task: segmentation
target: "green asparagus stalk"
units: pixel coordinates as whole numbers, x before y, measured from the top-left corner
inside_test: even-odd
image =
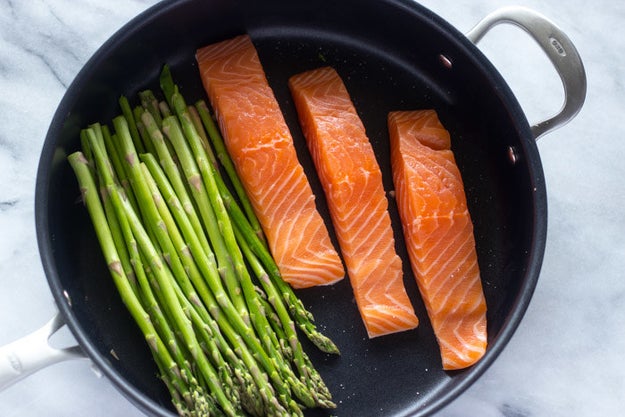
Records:
[[[160,87],[164,95],[166,101],[170,109],[174,108],[172,100],[174,93],[178,93],[178,89],[174,82],[169,65],[165,64],[162,69],[159,77],[159,81]]]
[[[126,216],[117,216],[110,198],[108,196],[107,187],[102,187],[102,192],[105,210],[114,237],[117,236],[116,242],[116,246],[121,255],[122,249],[128,252],[128,259],[133,276],[136,276],[137,285],[135,291],[142,300],[142,304],[150,316],[154,321],[159,334],[166,343],[172,356],[175,360],[179,367],[183,369],[185,379],[189,379],[191,374],[189,361],[184,357],[174,334],[171,330],[149,282],[143,260],[139,252],[136,241],[133,235]],[[107,182],[103,179],[102,184]]]
[[[217,183],[217,176],[214,167],[210,165],[201,140],[193,124],[185,102],[181,95],[177,91],[171,98],[174,110],[180,120],[187,141],[197,162],[198,167],[210,201],[219,224],[224,244],[231,259],[235,274],[238,279],[250,316],[251,322],[256,329],[266,350],[273,357],[279,358],[278,362],[283,376],[289,382],[297,397],[307,406],[311,407],[316,405],[315,401],[308,388],[297,378],[292,369],[281,356],[280,344],[266,317],[246,266],[241,251],[236,241],[232,223],[227,211]]]
[[[122,95],[118,100],[119,105],[121,109],[123,117],[125,118],[128,124],[128,128],[134,145],[138,152],[142,153],[146,151],[143,142],[136,125],[133,111],[127,98]]]
[[[107,194],[105,187],[100,187],[101,198],[105,212],[106,221],[108,222],[112,237],[119,256],[121,265],[128,279],[129,283],[135,294],[140,298],[142,297],[138,292],[136,275],[132,263],[131,256],[126,245],[126,240],[122,230],[122,226],[115,215],[110,199]],[[103,182],[101,178],[100,183]]]
[[[82,193],[83,199],[89,213],[105,259],[109,267],[109,271],[122,299],[144,336],[162,373],[162,378],[168,381],[168,387],[176,387],[176,392],[172,392],[172,398],[179,398],[179,392],[183,395],[185,391],[189,389],[189,385],[181,379],[176,371],[177,367],[164,344],[158,335],[149,316],[143,308],[139,300],[135,294],[120,264],[121,264],[109,225],[106,220],[106,215],[100,201],[94,179],[87,165],[87,161],[82,152],[76,152],[67,157],[74,171]],[[180,402],[177,406],[181,406]]]
[[[208,137],[203,127],[202,121],[198,111],[194,106],[188,106],[187,111],[189,115],[195,129],[201,140],[202,146],[207,155],[212,166],[216,169],[218,169],[218,162],[210,144]]]
[[[171,115],[171,111],[166,101],[159,101],[159,109],[163,118]]]
[[[149,171],[146,165],[142,164],[141,167],[144,172],[144,178],[152,194],[153,198],[161,219],[171,238],[173,244],[190,279],[178,277],[177,281],[184,289],[184,296],[189,300],[194,300],[196,304],[200,303],[200,297],[197,293],[195,288],[200,287],[205,291],[209,291],[206,286],[193,258],[189,247],[179,231],[173,216],[169,210],[165,201]],[[229,368],[218,350],[213,339],[204,339],[204,344],[209,351],[214,364],[217,369],[223,368],[225,371]],[[228,394],[228,397],[238,401],[238,390],[235,389],[234,384],[228,372],[220,372],[221,381]],[[190,312],[185,311],[189,318]],[[197,284],[193,287],[193,282]],[[183,308],[187,308],[183,303]]]
[[[199,371],[202,378],[209,386],[211,393],[227,415],[235,416],[240,414],[227,397],[222,388],[216,371],[213,366],[202,353],[201,349],[191,323],[184,313],[172,286],[176,277],[186,276],[186,272],[174,248],[168,233],[159,214],[143,175],[133,143],[129,133],[126,119],[122,117],[116,117],[113,122],[124,155],[124,159],[130,169],[130,181],[140,207],[149,226],[161,246],[165,257],[169,261],[168,265],[163,264],[161,257],[152,242],[137,215],[129,204],[122,204],[122,208],[128,218],[133,233],[141,249],[149,262],[176,328],[180,333]],[[102,160],[107,157],[102,153]]]
[[[211,116],[207,105],[202,99],[195,103],[199,113],[211,141],[216,150],[217,156],[224,167],[235,189],[247,216],[249,223],[244,221],[236,204],[229,204],[229,211],[246,241],[264,265],[274,285],[278,287],[280,293],[289,306],[292,314],[295,318],[299,327],[314,344],[321,350],[327,353],[339,354],[338,347],[328,338],[317,330],[312,314],[308,312],[291,288],[282,278],[278,268],[264,241],[262,231],[256,216],[241,184],[232,161],[229,156],[222,138]],[[227,190],[223,193],[227,196]]]
[[[194,229],[186,217],[187,213],[183,210],[173,189],[160,167],[153,156],[147,154],[142,155],[142,159],[153,177],[162,195],[162,199],[166,201],[191,249],[193,256],[197,259],[203,259],[206,255],[206,265],[202,262],[198,261],[200,268],[209,279],[219,280],[219,275],[210,272],[216,268],[212,254],[203,254]],[[223,314],[219,309],[218,304],[211,292],[204,292],[202,283],[198,283],[201,296],[207,306],[213,306],[209,309],[219,322],[218,328],[226,332],[232,345],[235,346],[252,375],[267,406],[274,409],[280,404],[273,404],[271,400],[273,390],[269,387],[264,379],[258,379],[261,372],[252,356],[247,349],[247,345],[239,335],[233,330],[228,321],[223,320]],[[209,324],[212,320],[201,308],[197,310],[203,321]],[[214,329],[212,334],[219,335]],[[217,292],[223,295],[223,290]]]
[[[147,133],[143,124],[141,120],[141,116],[145,110],[141,105],[135,105],[132,110],[132,112],[138,132],[143,142],[145,145],[148,139]]]
[[[206,259],[206,262],[202,262],[202,255],[200,246],[197,241],[189,224],[184,221],[184,217],[178,217],[179,223],[186,232],[187,239],[191,242],[191,252],[194,253],[199,265],[203,267],[204,272],[218,289],[223,296],[226,297],[223,289],[219,289],[216,283],[220,280],[215,267],[209,267],[211,257]],[[205,287],[204,283],[195,266],[190,259],[181,255],[181,257],[185,262],[185,267],[189,272],[191,279],[200,293],[200,297],[204,300],[207,305],[218,305],[209,290]],[[169,231],[172,235],[179,245],[185,245],[182,239],[177,233],[173,224],[173,219],[164,219]],[[270,358],[259,349],[260,345],[256,342],[252,343],[255,353],[264,358],[265,364],[270,363]],[[247,349],[240,338],[232,339],[233,345],[246,351]],[[273,410],[271,414],[275,413],[276,404],[269,399],[266,402]],[[144,155],[145,160],[154,168],[154,163],[153,159],[146,155]],[[236,317],[236,312],[232,306],[226,309],[231,313],[230,317]],[[192,294],[187,293],[186,297],[192,300],[197,298]],[[220,328],[230,328],[227,323],[222,322]],[[159,195],[155,200],[164,201],[163,197]],[[177,210],[179,216],[184,216],[183,211]],[[251,360],[251,355],[247,355],[248,363],[249,365]],[[251,330],[244,333],[252,335]],[[168,217],[163,210],[163,217]],[[265,385],[264,381],[260,381],[260,384]],[[199,302],[195,302],[194,305],[198,306]],[[265,387],[264,392],[269,392]],[[175,203],[173,207],[179,207]],[[203,320],[207,320],[206,315]],[[278,409],[283,409],[280,405]],[[284,387],[282,391],[286,392]],[[248,338],[247,344],[250,343]],[[232,336],[232,331],[229,336]],[[254,368],[257,367],[253,364]]]
[[[93,175],[95,171],[94,167],[93,156],[89,143],[88,134],[88,129],[82,129],[80,133],[81,148],[82,150],[83,156],[87,162],[87,167],[91,170]]]
[[[154,93],[150,90],[145,90],[138,93],[143,108],[149,112],[152,116],[160,128],[162,120],[158,99],[155,97]]]
[[[244,409],[254,415],[261,415],[265,413],[263,400],[260,396],[252,377],[243,363],[235,354],[221,333],[215,321],[208,315],[203,317],[197,310],[197,306],[193,305],[178,287],[177,292],[185,312],[191,321],[202,342],[203,347],[213,362],[222,364],[218,367],[221,379],[231,385],[235,391],[231,395],[241,402]]]
[[[295,325],[282,299],[275,288],[272,284],[262,264],[253,253],[242,236],[239,230],[235,228],[237,235],[238,242],[251,268],[254,272],[267,294],[267,300],[275,312],[281,328],[284,334],[284,338],[288,341],[290,350],[293,356],[293,360],[300,374],[315,398],[315,405],[320,407],[329,408],[334,408],[337,406],[332,402],[330,392],[317,371],[304,351],[296,332]]]
[[[233,273],[230,256],[219,232],[221,227],[211,209],[210,201],[202,184],[200,175],[175,118],[168,117],[163,120],[163,129],[172,142],[177,152],[183,170],[191,186],[192,193],[196,199],[200,212],[206,223],[206,229],[217,253],[217,258],[220,265],[220,271],[229,289],[229,295],[237,311],[231,311],[230,306],[226,306],[226,313],[230,314],[230,320],[243,319],[244,323],[240,323],[247,338],[248,343],[252,340],[252,350],[260,351],[260,346],[254,346],[257,342],[255,338],[250,335],[254,332],[249,327],[249,313],[240,289],[237,278]],[[282,385],[282,375],[286,373],[282,362],[273,360],[271,356],[265,354],[261,356],[263,360],[263,365],[274,381]],[[287,388],[279,387],[284,404],[291,407]],[[303,397],[302,390],[292,378],[287,378],[287,382],[298,388],[299,395]],[[216,287],[217,278],[209,281],[213,284],[212,290],[221,290]],[[276,367],[283,370],[276,374]],[[266,348],[271,346],[264,344]],[[228,297],[224,295],[224,299]]]
[[[225,170],[239,200],[253,232],[257,235],[260,240],[264,242],[264,235],[262,229],[253,209],[250,201],[239,178],[233,163],[227,151],[222,137],[210,114],[207,104],[202,100],[198,100],[195,105],[203,125],[214,148],[218,158]]]
[[[288,386],[298,388],[297,396],[306,398],[305,394],[296,381],[288,375],[287,366],[281,361],[267,354],[265,349],[269,348],[271,353],[275,353],[267,343],[261,344],[254,333],[250,320],[250,315],[237,278],[233,271],[231,257],[220,233],[221,226],[214,213],[200,174],[175,117],[171,116],[163,119],[163,129],[172,142],[177,152],[183,170],[191,186],[193,196],[197,199],[197,205],[205,222],[205,229],[214,248],[219,268],[219,272],[225,283],[228,293],[224,293],[218,276],[213,277],[209,270],[206,276],[212,290],[216,293],[219,304],[227,315],[229,319],[241,334],[248,345],[258,356],[261,363],[276,387],[282,403],[290,409],[296,410],[291,399]]]
[[[141,301],[146,311],[154,323],[156,331],[165,344],[174,361],[167,370],[176,376],[175,380],[162,378],[172,393],[172,398],[178,410],[185,409],[187,413],[191,415],[196,406],[192,404],[201,396],[194,399],[187,386],[190,382],[196,386],[195,378],[191,371],[191,365],[189,361],[184,355],[174,333],[171,329],[167,320],[164,315],[148,282],[146,269],[139,254],[138,249],[126,217],[117,217],[111,199],[106,191],[102,191],[102,196],[107,220],[110,226],[118,251],[122,248],[128,248],[130,253],[130,260],[133,270],[137,277],[138,285],[134,287],[137,296]],[[161,373],[165,372],[162,361],[157,360]],[[200,390],[199,385],[195,390]],[[205,407],[201,404],[200,408]],[[185,404],[182,404],[183,399]]]
[[[112,230],[118,232],[113,234],[116,243],[118,252],[124,247],[121,242],[119,237],[121,236],[125,239],[131,258],[130,262],[134,264],[140,262],[137,258],[136,243],[130,231],[126,217],[120,211],[116,217],[110,208],[111,204],[110,201],[111,189],[116,188],[118,192],[113,194],[113,198],[123,198],[118,195],[127,196],[119,191],[119,185],[115,181],[115,176],[107,154],[105,149],[102,145],[102,139],[91,131],[95,126],[93,126],[88,130],[89,146],[93,149],[98,168],[98,175],[101,179],[102,189],[102,197],[107,215],[107,219]],[[143,268],[134,266],[132,268],[141,272]],[[136,275],[140,276],[143,274],[139,273]]]
[[[81,144],[92,163],[83,166],[99,182],[104,222],[117,257],[116,265],[125,279],[125,286],[149,324],[138,323],[152,351],[161,376],[180,415],[238,416],[244,414],[274,416],[303,415],[302,407],[335,407],[328,389],[305,352],[297,336],[297,327],[323,351],[338,353],[336,346],[316,329],[312,317],[287,283],[283,281],[266,244],[261,228],[206,104],[201,100],[187,107],[166,65],[159,80],[166,100],[159,102],[150,89],[139,93],[141,104],[132,110],[124,95],[118,100],[123,114],[113,119],[114,135],[104,126],[93,124],[81,132]],[[221,167],[228,176],[226,185]]]
[[[177,197],[183,210],[184,210],[206,254],[211,252],[208,240],[205,236],[201,222],[177,164],[167,145],[162,133],[151,114],[147,111],[142,114],[142,120],[145,125],[151,140],[156,150],[156,154],[151,154],[155,157],[158,157],[161,165],[168,180],[167,182],[173,187],[173,192]],[[151,171],[152,175],[160,175],[161,170],[157,171]],[[149,153],[144,156],[149,156]]]
[[[105,148],[111,162],[114,173],[114,177],[116,177],[117,181],[122,187],[130,203],[137,212],[138,206],[134,194],[131,189],[130,183],[127,176],[126,169],[122,161],[122,157],[119,153],[118,149],[115,144],[117,140],[115,136],[111,134],[108,126],[104,125],[102,129],[103,140]]]
[[[186,345],[186,349],[198,371],[198,378],[205,382],[214,400],[227,416],[242,416],[237,404],[233,404],[223,388],[217,371],[204,354],[190,321],[186,316],[182,307],[179,302],[174,287],[176,280],[172,272],[162,260],[136,215],[129,204],[122,204],[122,208],[128,218],[133,233],[137,239],[138,246],[150,264],[151,270],[154,274],[159,289],[163,297],[163,303],[167,303],[167,310],[171,317],[176,330],[180,332],[180,337]]]
[[[234,229],[227,214],[220,196],[229,195],[227,188],[218,186],[220,178],[219,173],[202,163],[206,158],[202,153],[201,141],[195,130],[183,99],[174,84],[174,91],[171,97],[170,102],[181,122],[188,142],[198,162],[212,204],[223,228],[222,233],[235,266],[239,266],[237,272],[251,312],[255,312],[252,316],[252,320],[257,319],[255,325],[259,330],[271,327],[264,315],[258,316],[263,309],[259,304],[259,300],[252,284],[246,268],[239,267],[245,264],[235,237]],[[327,407],[334,407],[329,391],[303,351],[298,339],[290,316],[273,286],[269,284],[268,276],[263,270],[259,270],[260,264],[246,245],[241,245],[242,250],[248,249],[247,257],[248,261],[253,261],[259,278],[268,292],[288,335],[288,339],[294,352],[294,359],[298,370],[307,384],[315,399],[315,405]],[[174,80],[163,80],[164,77],[172,77],[167,71],[163,71],[160,84],[169,85],[169,91]],[[266,347],[270,350],[274,347],[279,345],[275,338],[266,341]],[[273,331],[264,331],[265,334],[274,335]],[[304,397],[305,402],[310,401],[309,397]],[[239,238],[239,244],[244,241]]]
[[[188,261],[185,265],[192,280],[200,292],[200,297],[210,303],[214,301],[210,298],[210,294],[207,288],[205,288],[201,277],[200,277],[196,268],[189,258],[181,256],[182,259]],[[178,223],[183,227],[186,232],[186,238],[191,244],[191,253],[195,254],[196,259],[202,259],[201,248],[194,235],[192,227],[184,221],[183,213],[177,209],[178,217]],[[213,288],[217,288],[225,298],[225,294],[218,284],[216,284],[219,280],[215,267],[210,267],[212,257],[207,257],[204,262],[198,262],[200,268],[204,267],[203,270],[206,277],[209,277],[213,283]],[[183,245],[182,237],[178,236],[173,223],[173,219],[166,219],[165,222],[169,225],[168,229],[170,234]],[[155,169],[154,163],[153,159],[146,155],[143,156],[147,163]],[[232,306],[225,307],[230,311],[231,317],[236,317],[237,312],[233,310]],[[158,200],[163,200],[162,196],[158,196]],[[247,330],[246,333],[252,335],[251,331]],[[178,205],[174,204],[175,209]],[[267,364],[269,359],[266,358]],[[257,343],[254,347],[258,347]]]
[[[237,278],[233,273],[232,260],[223,240],[221,233],[222,226],[219,222],[212,207],[208,193],[203,184],[198,167],[175,116],[171,116],[163,119],[163,131],[173,145],[181,165],[182,170],[189,185],[204,224],[204,228],[214,249],[220,273],[222,276],[230,297],[240,316],[248,326],[250,322],[249,314]]]

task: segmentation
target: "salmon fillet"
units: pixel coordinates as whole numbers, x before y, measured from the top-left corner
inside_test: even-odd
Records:
[[[419,324],[404,287],[403,280],[402,262],[395,251],[395,244],[381,172],[363,125],[356,112],[346,88],[338,74],[332,68],[326,67],[296,75],[290,78],[289,83],[304,134],[327,199],[330,213],[359,310],[370,338],[414,328]]]
[[[305,173],[298,160],[291,135],[273,92],[269,85],[255,48],[248,35],[243,35],[198,49],[196,55],[202,81],[213,108],[227,148],[265,234],[270,248],[284,280],[296,289],[333,283],[342,279],[345,275],[342,262],[332,243],[326,226],[316,207],[315,198]]]
[[[441,351],[443,368],[447,370],[461,369],[472,365],[484,355],[487,343],[486,316],[486,304],[481,282],[472,224],[466,201],[463,182],[450,147],[450,135],[440,122],[436,112],[432,110],[391,112],[388,117],[391,151],[391,161],[397,201],[410,261]]]

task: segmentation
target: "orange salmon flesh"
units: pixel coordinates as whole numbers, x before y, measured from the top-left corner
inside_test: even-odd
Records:
[[[472,224],[467,205],[463,182],[452,151],[449,132],[442,126],[435,111],[430,110],[391,112],[388,116],[392,169],[398,207],[412,269],[422,296],[440,348],[444,370],[462,369],[476,363],[485,353],[487,343],[486,316],[486,304],[481,282]]]
[[[419,323],[403,284],[402,262],[395,250],[395,244],[381,172],[363,125],[356,112],[346,88],[338,74],[332,68],[326,67],[293,76],[289,82],[303,132],[326,196],[331,217],[360,314],[370,338],[415,328]]]

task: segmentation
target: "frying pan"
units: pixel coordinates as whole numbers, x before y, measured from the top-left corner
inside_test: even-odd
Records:
[[[479,363],[463,371],[443,372],[438,347],[408,264],[394,200],[389,200],[399,254],[405,261],[406,287],[422,323],[416,330],[369,340],[359,317],[347,279],[335,285],[297,292],[343,353],[338,359],[307,349],[338,403],[336,411],[306,410],[306,416],[423,416],[432,414],[459,395],[491,365],[515,331],[529,303],[538,278],[546,240],[547,211],[545,182],[535,140],[574,117],[583,105],[586,89],[585,70],[573,44],[555,24],[533,11],[521,8],[504,8],[488,16],[465,36],[432,12],[408,0],[351,0],[265,1],[187,0],[157,4],[130,22],[100,48],[70,85],[53,118],[42,150],[36,186],[36,228],[42,263],[59,312],[43,329],[0,349],[0,387],[7,386],[31,372],[60,360],[86,356],[140,409],[151,416],[173,416],[173,409],[144,340],[120,300],[108,273],[84,206],[78,203],[78,187],[65,157],[79,148],[79,130],[93,121],[108,121],[118,113],[116,101],[121,93],[131,97],[144,88],[158,90],[157,77],[162,65],[167,62],[188,101],[205,98],[193,56],[197,47],[244,33],[250,34],[291,129],[299,155],[318,199],[321,213],[328,219],[322,192],[302,136],[286,82],[290,75],[324,65],[332,65],[342,77],[365,125],[384,175],[385,189],[392,190],[386,118],[388,111],[434,107],[451,134],[452,144],[463,179],[474,224],[477,249],[488,310],[488,351]],[[562,110],[546,121],[531,126],[507,84],[474,44],[495,24],[513,23],[528,32],[547,54],[562,79],[566,97]],[[61,349],[48,346],[47,337],[66,322],[80,346]]]

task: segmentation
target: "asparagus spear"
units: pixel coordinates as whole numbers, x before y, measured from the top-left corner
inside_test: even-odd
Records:
[[[150,318],[144,309],[129,283],[128,279],[121,267],[119,258],[110,228],[106,220],[106,216],[100,200],[94,179],[87,165],[87,161],[82,152],[76,152],[68,156],[68,160],[74,171],[80,187],[84,202],[89,213],[105,259],[108,265],[110,273],[122,299],[144,336],[162,373],[161,377],[165,380],[172,393],[172,399],[180,398],[180,394],[185,395],[185,391],[189,390],[193,391],[197,386],[182,380],[179,374],[175,371],[177,367],[164,344],[158,335]],[[180,401],[176,406],[180,409],[186,408]]]
[[[204,258],[199,244],[189,223],[184,218],[184,213],[180,210],[176,210],[178,222],[185,231],[186,239],[191,242],[191,251],[207,278],[213,283],[213,287],[226,299],[225,292],[220,288],[218,283],[219,279],[216,268],[212,263],[211,256]],[[191,279],[198,290],[202,299],[208,306],[218,306],[210,291],[205,285],[196,267],[189,258],[180,254]],[[253,368],[254,372],[258,372],[257,366],[253,361],[252,356],[247,353],[247,348],[240,337],[232,338],[234,334],[227,323],[222,321],[219,328],[227,328],[233,345],[238,349],[245,352],[247,364]],[[266,405],[270,410],[269,414],[273,414],[284,408],[271,399],[272,396],[264,380],[257,381],[262,390]],[[264,358],[263,362],[267,364],[271,363],[271,358],[261,351],[260,344],[253,339],[253,334],[250,329],[244,329],[242,334],[247,335],[247,345],[252,340],[252,346],[256,354]],[[185,245],[183,239],[178,234],[173,221],[165,212],[165,208],[161,207],[163,217],[169,232],[180,245]],[[226,304],[226,309],[231,318],[237,314],[233,306]],[[144,154],[145,160],[154,168],[154,159]],[[192,300],[197,298],[192,294],[186,293],[187,298]],[[164,201],[163,197],[159,194],[155,200]],[[239,325],[239,333],[241,333],[243,323],[234,323]],[[204,319],[207,323],[210,319],[204,315]],[[193,303],[198,308],[199,300]],[[220,311],[217,315],[218,319],[222,315]],[[280,390],[286,392],[286,387]],[[288,405],[291,400],[285,401]],[[179,207],[175,203],[174,208]],[[199,308],[198,311],[204,312]]]
[[[317,371],[304,351],[302,346],[297,336],[294,323],[291,318],[287,309],[284,305],[282,299],[270,281],[268,275],[260,261],[257,259],[241,235],[239,231],[235,228],[239,245],[244,253],[251,268],[257,276],[259,282],[261,283],[267,294],[267,300],[272,307],[276,314],[285,337],[289,344],[290,350],[293,355],[293,360],[297,367],[299,373],[307,384],[315,399],[315,404],[320,407],[329,408],[333,408],[337,406],[332,402],[330,392]]]
[[[232,260],[220,232],[221,226],[214,213],[200,174],[174,115],[163,119],[163,129],[172,142],[177,152],[183,170],[191,187],[192,193],[197,201],[201,216],[205,222],[205,229],[214,248],[218,264],[219,272],[225,283],[228,293],[223,293],[219,276],[213,277],[209,269],[206,275],[207,281],[217,296],[218,301],[231,323],[235,326],[251,349],[258,354],[259,360],[273,382],[280,396],[282,403],[290,409],[296,409],[290,396],[289,386],[300,388],[295,380],[289,377],[287,368],[282,361],[267,354],[275,353],[267,343],[261,344],[258,340],[251,325],[250,315],[237,278],[232,267]],[[305,395],[301,390],[297,394],[305,399]],[[270,352],[265,351],[270,348]]]
[[[159,101],[159,109],[161,113],[162,117],[166,117],[170,115],[171,115],[171,111],[166,101]]]
[[[229,314],[230,320],[234,319],[239,330],[244,332],[248,337],[247,341],[255,351],[259,352],[259,345],[255,340],[252,331],[244,322],[236,323],[240,318],[239,313],[242,310],[236,311],[232,305],[226,302],[227,296],[223,291],[219,283],[219,279],[216,268],[211,265],[212,254],[203,259],[202,249],[193,233],[193,228],[184,221],[184,218],[178,217],[179,224],[183,227],[186,232],[186,238],[190,243],[191,252],[199,260],[204,260],[198,262],[198,266],[203,270],[204,278],[208,278],[211,285],[211,289],[221,296],[222,302],[222,307],[226,309],[226,314]],[[194,283],[200,292],[200,295],[205,301],[210,295],[207,288],[205,288],[194,264],[190,262],[185,265]],[[265,368],[274,376],[274,384],[278,377],[272,365],[270,356],[263,354]],[[176,234],[173,224],[173,219],[166,222],[173,225],[167,228],[175,238]],[[290,404],[286,387],[281,389],[285,396],[285,404]],[[150,162],[151,157],[144,155],[144,160],[146,160],[150,166],[154,167],[154,162]],[[166,128],[168,125],[168,117],[163,122]],[[177,240],[182,241],[181,237],[177,237]],[[181,211],[176,211],[180,217]],[[187,259],[182,257],[183,261]]]
[[[173,217],[146,165],[142,164],[141,167],[144,172],[144,178],[151,192],[160,217],[171,238],[175,248],[186,270],[190,280],[185,277],[177,277],[177,281],[183,289],[184,297],[181,303],[187,315],[191,320],[191,312],[186,311],[188,307],[184,301],[193,300],[194,304],[200,304],[200,297],[193,286],[192,282],[196,282],[196,287],[201,286],[205,292],[209,290],[204,285],[202,277],[190,252],[189,247],[183,238]],[[215,367],[220,370],[220,374],[222,385],[227,391],[229,397],[234,401],[238,401],[238,390],[235,389],[231,376],[228,372],[221,372],[222,370],[226,371],[229,367],[216,346],[215,341],[210,338],[204,338],[203,342],[209,353]],[[199,331],[200,335],[203,335],[202,331],[204,328],[200,326]]]
[[[183,213],[177,209],[178,205],[176,202],[171,209],[178,215],[177,220],[185,234],[185,238],[190,244],[191,251],[198,260],[203,258],[202,249],[206,257],[205,262],[198,262],[205,278],[208,277],[213,291],[220,295],[220,299],[225,300],[227,296],[221,287],[219,276],[214,273],[216,270],[214,266],[210,266],[214,259],[212,253],[207,245],[198,244],[196,240],[199,236],[203,236],[203,229],[195,227],[189,227],[184,219]],[[170,178],[177,180],[179,176],[173,170],[170,160],[167,156],[167,150],[161,143],[162,139],[154,124],[149,121],[149,116],[144,114],[144,119],[151,133],[157,147],[159,154],[163,155],[165,162],[165,168],[169,167],[171,172]],[[255,337],[253,333],[246,323],[244,318],[248,311],[244,310],[243,323],[237,323],[237,319],[241,319],[237,311],[233,311],[231,305],[222,306],[230,316],[235,315],[235,325],[247,335],[248,340],[247,342],[251,349],[257,349],[256,342],[250,342],[251,338]],[[155,176],[159,178],[158,182],[159,186],[166,183],[165,177],[160,173],[153,159],[150,155],[143,155],[143,159],[150,170]],[[165,118],[164,123],[167,132],[171,123],[172,132],[169,134],[175,136],[175,140],[181,140],[181,133],[177,127],[173,118]],[[274,380],[279,379],[279,375],[271,372],[275,371],[270,359],[266,354],[262,354],[264,366],[271,374]],[[206,202],[200,207],[204,207],[204,212],[210,207],[198,188],[192,187],[199,202]],[[167,194],[166,200],[171,202],[175,195],[174,191],[165,187],[165,191]],[[181,194],[186,196],[185,188],[179,185],[175,189]],[[208,230],[218,231],[217,226],[213,223]],[[209,295],[201,291],[201,296],[205,301]],[[289,404],[288,396],[284,396],[286,404]],[[288,390],[284,388],[280,390],[285,394]],[[210,219],[211,212],[204,215]],[[183,163],[187,162],[189,158],[184,158]],[[219,240],[218,233],[214,238]],[[202,287],[201,283],[198,283],[198,288]],[[189,178],[196,178],[193,174]],[[212,304],[209,299],[208,305]],[[189,214],[187,210],[184,211]]]
[[[119,153],[119,151],[115,145],[117,141],[116,136],[111,134],[108,126],[104,125],[102,127],[102,132],[105,149],[111,162],[115,177],[117,178],[117,182],[122,186],[127,198],[128,198],[130,203],[137,212],[138,206],[130,185],[124,164],[122,162],[122,157]]]
[[[122,204],[122,208],[129,219],[132,231],[137,239],[138,245],[150,264],[160,290],[166,303],[176,329],[184,342],[194,364],[197,368],[199,378],[205,382],[210,390],[210,394],[228,416],[241,416],[242,414],[237,404],[233,404],[223,388],[217,371],[204,354],[192,326],[191,322],[187,317],[180,303],[174,288],[176,278],[173,273],[162,260],[136,215],[129,204]]]
[[[208,136],[205,131],[203,127],[202,121],[198,111],[194,106],[188,106],[187,111],[189,115],[195,129],[201,140],[202,146],[207,155],[212,166],[216,169],[218,169],[218,163],[214,153],[208,139]]]
[[[170,389],[174,387],[178,393],[171,393],[177,409],[181,410],[182,404],[177,404],[184,399],[185,403],[184,408],[187,413],[192,413],[196,407],[192,404],[201,397],[194,398],[184,385],[194,380],[193,384],[198,384],[192,372],[190,362],[185,356],[153,292],[147,277],[150,272],[148,268],[144,268],[143,261],[139,253],[136,242],[128,224],[128,219],[124,216],[117,217],[111,199],[106,191],[106,187],[103,187],[102,198],[104,205],[107,220],[110,226],[113,236],[118,236],[123,239],[115,242],[117,249],[128,247],[134,275],[136,273],[138,284],[135,288],[137,295],[142,301],[143,306],[155,325],[157,332],[164,342],[175,362],[169,366],[169,371],[174,373],[178,378],[175,382],[163,377],[163,380]],[[159,367],[164,365],[157,361]],[[204,408],[205,404],[199,407]]]
[[[158,99],[155,97],[154,93],[150,90],[145,90],[138,93],[143,108],[147,110],[152,116],[160,128],[162,120]]]
[[[310,406],[314,405],[314,401],[304,385],[298,381],[289,366],[285,364],[276,348],[278,343],[255,298],[256,294],[252,287],[240,254],[238,250],[227,214],[220,195],[216,190],[208,159],[195,130],[185,104],[168,74],[170,70],[165,66],[161,80],[161,85],[169,104],[179,116],[193,152],[189,147],[174,116],[163,119],[163,130],[172,143],[198,206],[211,242],[215,249],[219,268],[231,298],[240,315],[248,323],[253,322],[273,363],[272,369],[277,369],[279,373],[270,375],[281,377],[294,389],[296,396]],[[243,285],[239,285],[240,280]]]
[[[165,175],[156,161],[153,155],[145,154],[142,158],[161,192],[163,200],[166,201],[182,232],[191,249],[193,256],[197,259],[201,259],[205,256],[210,269],[214,261],[212,254],[203,254],[194,229],[191,225],[186,212],[181,207],[173,188],[168,182]],[[279,404],[272,404],[273,391],[263,378],[258,379],[261,371],[253,358],[253,355],[249,353],[245,342],[232,328],[227,320],[222,320],[223,314],[219,309],[218,304],[211,292],[200,291],[203,300],[218,322],[218,328],[225,332],[232,345],[238,352],[255,381],[261,395],[268,407],[276,411],[276,407],[283,410]],[[212,320],[203,309],[198,309],[199,314],[204,322],[210,324]],[[220,331],[213,328],[213,333],[216,337],[220,337]],[[211,275],[210,271],[203,270],[207,275]],[[218,276],[214,275],[214,279],[218,280]],[[201,282],[198,287],[203,288]],[[227,348],[225,354],[229,356]],[[220,344],[225,345],[225,340]]]
[[[135,122],[134,114],[127,97],[122,95],[118,100],[119,105],[122,111],[122,115],[126,118],[128,125],[130,134],[132,138],[135,148],[141,153],[145,152],[144,144],[140,135],[139,131]]]
[[[187,106],[173,81],[169,68],[165,66],[160,81],[167,101],[159,102],[149,89],[139,94],[143,106],[131,111],[129,101],[122,96],[119,101],[123,115],[114,119],[115,134],[111,135],[106,126],[92,125],[81,134],[81,143],[93,162],[90,167],[100,180],[105,216],[121,272],[125,275],[128,287],[150,322],[153,330],[145,340],[165,351],[162,355],[152,354],[180,415],[242,415],[241,406],[253,415],[303,415],[299,400],[306,406],[334,407],[329,391],[303,350],[296,333],[296,325],[324,351],[339,353],[335,345],[317,331],[311,315],[281,277],[267,247],[260,227],[206,106],[201,100],[194,106]],[[224,181],[211,142],[237,194],[235,199]],[[145,164],[139,164],[136,150],[143,145],[148,152],[140,157]],[[255,287],[248,265],[262,287]],[[157,154],[163,170],[155,159]]]
[[[221,235],[221,226],[212,207],[208,193],[202,182],[202,178],[194,158],[185,139],[175,116],[168,116],[163,121],[163,131],[173,145],[181,165],[182,170],[190,187],[192,195],[196,202],[202,220],[210,241],[214,249],[220,273],[224,280],[229,296],[241,317],[246,324],[250,323],[249,314],[236,277],[232,272],[232,261]]]
[[[169,266],[163,263],[159,254],[134,210],[120,198],[115,198],[113,203],[121,206],[116,209],[123,212],[128,218],[130,226],[139,246],[149,262],[172,319],[196,365],[200,374],[209,387],[212,395],[227,415],[235,416],[240,414],[224,393],[216,371],[212,365],[203,354],[196,335],[193,331],[191,322],[184,313],[173,288],[175,277],[185,276],[186,272],[175,251],[170,237],[165,229],[142,173],[134,146],[128,130],[128,124],[124,117],[119,116],[112,120],[124,154],[124,158],[130,169],[130,181],[145,218],[152,231],[156,236],[170,262]],[[97,158],[102,159],[105,167],[106,154],[96,145],[94,151]],[[107,183],[113,195],[117,195],[117,191],[112,182],[112,178],[107,178]]]

